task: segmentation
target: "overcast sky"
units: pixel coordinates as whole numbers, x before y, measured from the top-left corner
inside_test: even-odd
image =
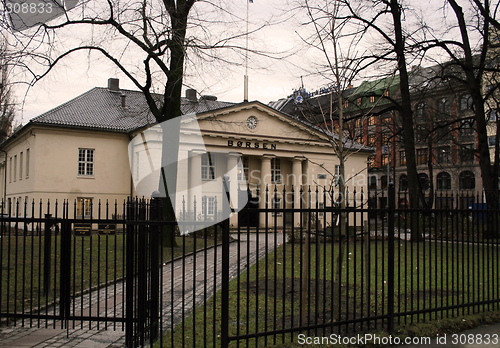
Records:
[[[121,88],[137,90],[130,80],[112,64],[104,58],[95,58],[89,62],[88,57],[83,53],[64,60],[48,75],[34,86],[27,89],[25,85],[17,85],[15,89],[16,100],[20,105],[17,121],[25,124],[32,118],[78,96],[94,87],[106,87],[108,78],[112,77],[119,78]],[[249,100],[258,100],[265,103],[287,96],[292,93],[293,89],[300,86],[300,69],[288,64],[283,60],[276,60],[251,57],[248,62],[249,76]],[[220,101],[243,102],[243,85],[245,70],[245,66],[223,68],[219,66],[211,67],[205,64],[206,71],[187,70],[184,81],[187,86],[195,89],[202,95],[216,95]],[[274,25],[251,35],[249,41],[249,49],[270,50],[283,52],[293,50],[298,43],[298,38],[293,29],[293,23],[278,25]],[[269,0],[255,0],[249,7],[249,23],[250,31],[282,15],[282,10],[275,8],[276,2]],[[236,0],[233,10],[238,12],[238,17],[243,18],[242,27],[246,16],[246,0]],[[14,75],[12,80],[17,79]]]
[[[302,84],[301,76],[304,76],[304,83],[307,89],[318,89],[326,83],[317,77],[308,76],[307,70],[311,67],[310,50],[304,50],[296,30],[300,30],[300,18],[297,17],[288,22],[270,26],[250,36],[249,48],[277,52],[296,52],[293,57],[277,60],[251,56],[248,63],[249,71],[249,100],[258,100],[265,103],[288,96]],[[21,109],[16,120],[25,124],[32,118],[78,96],[94,87],[106,87],[108,78],[112,77],[119,78],[121,88],[138,90],[117,68],[104,58],[88,60],[86,55],[82,54],[65,60],[49,75],[28,90],[22,87],[16,88],[16,100],[20,105]],[[220,101],[243,102],[243,85],[245,70],[244,66],[234,67],[209,66],[204,64],[199,70],[193,69],[186,71],[185,83],[188,87],[196,89],[202,95],[216,95]],[[255,0],[249,7],[249,15],[250,31],[270,21],[278,21],[283,15],[283,3],[270,0]],[[242,18],[241,27],[245,27],[246,7],[246,0],[235,0],[231,5],[238,18]],[[436,1],[423,0],[419,3],[433,14],[431,7],[436,5]]]

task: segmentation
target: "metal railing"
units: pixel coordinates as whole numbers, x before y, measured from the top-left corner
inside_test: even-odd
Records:
[[[204,210],[197,221],[189,221],[190,212],[184,211],[184,220],[176,222],[162,220],[161,200],[130,200],[120,203],[89,205],[90,216],[77,217],[78,203],[40,203],[16,202],[0,216],[0,315],[4,323],[34,327],[89,328],[124,330],[124,344],[129,347],[151,345],[156,340],[164,347],[268,346],[297,340],[299,334],[310,336],[348,335],[383,330],[390,332],[401,326],[499,309],[500,297],[500,218],[500,209],[486,205],[479,194],[436,194],[433,198],[436,208],[409,208],[405,193],[396,194],[391,185],[387,197],[382,197],[388,206],[376,209],[369,205],[371,197],[362,191],[347,191],[345,207],[338,203],[338,193],[319,187],[300,187],[297,194],[292,186],[279,192],[276,187],[265,189],[259,206],[254,204],[240,212],[246,218],[231,226],[228,219],[211,227],[204,223],[209,220]],[[190,224],[197,232],[180,236],[176,224]],[[230,209],[223,198],[221,212],[228,217]]]

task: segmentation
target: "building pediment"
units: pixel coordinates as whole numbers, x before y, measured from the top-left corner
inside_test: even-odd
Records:
[[[270,149],[275,148],[276,143],[293,143],[305,145],[306,144],[325,146],[330,144],[329,137],[319,130],[301,121],[279,112],[258,102],[253,102],[236,105],[231,107],[202,114],[199,114],[197,118],[200,131],[207,137],[215,137],[227,139],[227,144],[234,147]]]

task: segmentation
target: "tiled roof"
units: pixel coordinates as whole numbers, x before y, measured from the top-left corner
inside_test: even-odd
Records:
[[[30,123],[35,124],[57,125],[60,126],[82,128],[120,132],[126,133],[145,126],[156,123],[156,121],[149,109],[143,94],[139,91],[123,90],[116,92],[111,91],[106,88],[96,87],[69,101],[31,120]],[[181,110],[183,114],[207,112],[208,111],[215,110],[234,105],[233,103],[202,99],[198,101],[191,101],[182,97]],[[125,95],[125,108],[121,107],[122,103],[121,95]]]

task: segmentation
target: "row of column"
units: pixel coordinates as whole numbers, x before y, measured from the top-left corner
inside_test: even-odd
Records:
[[[189,186],[188,210],[192,211],[194,206],[192,198],[196,197],[198,209],[201,211],[201,198],[203,194],[202,185],[202,165],[201,157],[204,152],[195,152],[191,151],[189,158],[189,176],[188,180]],[[231,203],[234,208],[238,208],[238,160],[241,155],[237,153],[224,154],[227,156],[226,162],[228,170],[226,175],[229,175],[231,184],[230,191]],[[295,157],[291,159],[292,161],[292,182],[294,189],[294,201],[297,207],[299,206],[300,194],[300,189],[297,189],[303,185],[302,178],[304,173],[303,166],[304,157]],[[266,188],[271,185],[272,174],[271,161],[276,156],[263,154],[261,157],[260,184],[259,190],[261,195],[265,195]],[[265,200],[261,198],[260,203],[261,208],[265,208]],[[221,164],[216,161],[216,166]]]
[[[299,187],[304,184],[302,181],[303,173],[302,162],[306,159],[303,157],[293,157],[292,160],[292,173],[293,179],[292,183],[294,188],[294,198],[295,206],[299,207],[300,191]],[[271,173],[272,175],[271,160],[276,156],[268,155],[263,155],[261,158],[261,183],[259,189],[262,194],[265,194],[266,187],[270,187],[271,183]],[[261,199],[260,202],[260,208],[265,208],[265,200]]]

